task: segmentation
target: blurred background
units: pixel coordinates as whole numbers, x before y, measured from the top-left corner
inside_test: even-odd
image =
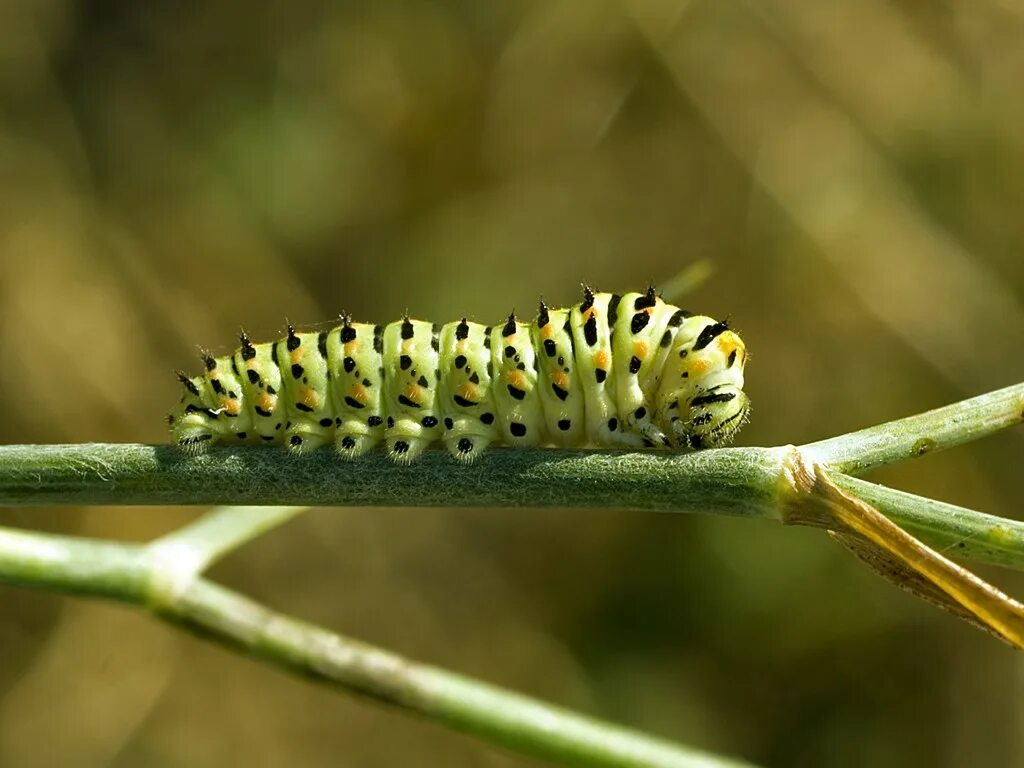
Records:
[[[500,318],[511,308],[576,301],[581,279],[614,292],[666,284],[683,271],[709,273],[679,304],[732,321],[752,351],[747,383],[755,408],[740,445],[798,444],[923,410],[1024,379],[1024,98],[1024,2],[922,3],[876,0],[752,3],[664,0],[556,0],[549,2],[86,2],[0,1],[0,442],[166,441],[164,415],[179,395],[174,369],[197,370],[196,345],[228,351],[242,323],[254,338],[275,338],[287,318],[312,325],[345,310],[362,320]],[[318,509],[228,558],[213,575],[275,607],[392,650],[681,741],[775,766],[1007,765],[1024,763],[1024,665],[1007,647],[877,579],[819,531],[722,518],[578,510],[360,509]],[[429,724],[283,676],[119,607],[0,587],[0,765],[529,766],[533,763]],[[1019,431],[876,474],[872,479],[996,514],[1020,514]],[[143,541],[195,517],[193,509],[0,509],[0,524]],[[1024,594],[1021,576],[981,569],[1014,595]]]

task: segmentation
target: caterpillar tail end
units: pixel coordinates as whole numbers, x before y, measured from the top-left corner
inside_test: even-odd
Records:
[[[198,455],[207,451],[214,441],[214,434],[201,423],[176,411],[167,415],[166,420],[170,428],[172,438],[182,451],[191,456]]]

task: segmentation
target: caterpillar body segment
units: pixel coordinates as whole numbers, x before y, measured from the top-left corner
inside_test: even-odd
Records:
[[[570,323],[571,309],[550,309],[541,302],[537,320],[531,329],[531,335],[538,365],[539,395],[548,426],[548,438],[552,444],[564,447],[578,446],[587,443],[587,425],[584,416],[584,404],[582,371],[578,369],[574,351],[575,344]]]
[[[493,442],[501,439],[496,415],[498,411],[494,398],[495,368],[492,356],[492,329],[478,323],[469,322],[464,318],[459,321],[448,323],[441,330],[440,344],[447,365],[442,367],[440,395],[441,401],[452,405],[450,412],[443,416],[444,442],[450,454],[462,462],[470,463]]]
[[[646,294],[630,293],[623,296],[615,326],[613,356],[620,364],[616,366],[615,373],[617,406],[625,424],[625,432],[640,435],[648,447],[670,447],[672,443],[665,431],[653,422],[657,412],[647,393],[657,391],[666,354],[673,344],[678,326],[685,312],[660,301],[650,291]]]
[[[642,444],[635,437],[619,430],[619,421],[615,398],[615,383],[612,367],[611,331],[614,326],[616,307],[620,300],[617,295],[601,293],[595,294],[585,286],[583,302],[571,309],[570,318],[572,340],[580,372],[590,380],[583,381],[584,407],[587,442],[596,445],[638,447]]]
[[[386,447],[390,456],[401,463],[410,463],[443,434],[438,393],[441,375],[438,337],[434,326],[429,322],[406,319],[386,325],[383,335],[384,380],[383,384],[385,408],[387,415],[385,434]]]
[[[530,325],[518,322],[513,314],[509,316],[505,325],[491,327],[491,356],[498,383],[493,392],[500,438],[504,444],[519,447],[535,446],[547,443],[547,429],[539,391],[536,358],[530,332]]]
[[[281,371],[274,359],[274,346],[269,344],[254,346],[243,332],[240,337],[241,345],[233,357],[233,370],[239,371],[246,413],[250,416],[252,433],[244,438],[262,442],[275,442],[280,436],[280,430],[284,428],[279,421],[278,400],[283,389]],[[237,434],[248,432],[247,426],[232,423]],[[223,367],[225,363],[217,362],[217,369]]]
[[[619,295],[584,290],[583,302],[567,309],[548,308],[542,301],[535,321],[526,323],[513,316],[491,327],[463,319],[440,326],[407,318],[382,326],[352,322],[347,316],[333,329],[316,333],[297,332],[291,325],[284,339],[254,345],[243,332],[239,349],[233,355],[215,358],[204,354],[205,374],[197,376],[178,375],[186,391],[168,420],[175,440],[185,449],[195,453],[214,443],[279,444],[301,453],[333,443],[340,456],[353,459],[383,443],[390,458],[408,464],[439,440],[459,462],[470,463],[491,445],[648,447],[688,450],[726,444],[746,420],[750,404],[742,388],[746,351],[741,338],[723,322],[690,314],[663,301],[652,289]]]
[[[372,324],[354,323],[346,316],[341,326],[327,332],[326,343],[330,399],[334,412],[335,432],[334,441],[337,452],[343,457],[354,458],[374,448],[384,439],[385,431],[383,383],[385,379],[383,356],[383,328]],[[326,424],[326,418],[320,424]]]
[[[314,333],[298,333],[289,325],[287,337],[274,344],[274,359],[280,371],[282,384],[280,398],[286,418],[284,438],[287,444],[300,453],[324,446],[333,440],[335,423],[334,411],[327,385],[327,372],[328,362],[325,348],[318,349],[318,335]]]

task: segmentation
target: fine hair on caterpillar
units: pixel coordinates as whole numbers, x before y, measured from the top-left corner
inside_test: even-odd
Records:
[[[621,294],[595,292],[585,286],[581,303],[559,310],[542,303],[533,322],[521,322],[514,314],[492,327],[462,319],[440,326],[407,317],[384,326],[354,322],[346,315],[334,329],[302,333],[290,325],[284,339],[254,344],[243,331],[238,350],[226,357],[203,356],[206,372],[198,376],[177,375],[185,389],[181,402],[168,419],[175,441],[194,454],[215,443],[283,445],[300,454],[332,443],[341,457],[352,459],[383,443],[390,458],[400,463],[412,462],[431,444],[439,440],[459,462],[473,462],[489,445],[648,448],[691,450],[727,444],[749,416],[749,400],[743,390],[746,349],[739,335],[711,317],[693,315],[665,302],[654,290]]]

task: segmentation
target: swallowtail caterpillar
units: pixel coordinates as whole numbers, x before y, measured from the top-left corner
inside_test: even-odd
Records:
[[[452,456],[462,463],[474,462],[489,445],[693,449],[720,446],[728,442],[747,419],[750,401],[742,390],[746,350],[741,338],[723,322],[691,314],[665,302],[653,289],[623,294],[596,293],[585,286],[583,302],[568,309],[549,308],[542,301],[535,321],[524,324],[512,313],[505,322],[490,327],[463,319],[440,326],[406,317],[385,326],[354,322],[346,315],[335,329],[304,333],[289,325],[286,338],[256,345],[242,332],[240,349],[228,357],[203,356],[207,372],[199,376],[178,375],[185,391],[178,408],[167,418],[175,441],[187,451],[197,453],[214,443],[280,444],[300,454],[330,444],[346,460],[362,455],[383,442],[388,455],[398,463],[412,463],[430,444],[441,440]]]

